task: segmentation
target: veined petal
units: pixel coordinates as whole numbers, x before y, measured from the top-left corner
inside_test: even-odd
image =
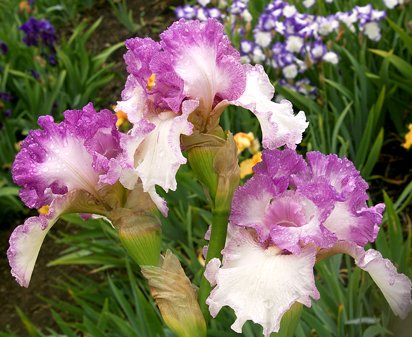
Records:
[[[333,154],[326,155],[316,151],[308,152],[306,155],[310,170],[312,179],[315,180],[319,178],[324,178],[341,196],[344,201],[356,189],[360,189],[364,191],[365,200],[367,200],[367,195],[365,191],[369,187],[365,180],[361,177],[360,172],[357,170],[352,162],[346,158],[339,158],[337,155]]]
[[[302,156],[295,151],[290,149],[279,150],[275,149],[273,150],[265,150],[262,154],[262,161],[255,166],[253,170],[256,174],[262,174],[271,177],[279,192],[285,191],[288,187],[291,181],[291,177],[297,174],[303,174],[307,172],[307,166]]]
[[[336,241],[336,237],[322,225],[322,209],[318,208],[312,201],[299,193],[295,191],[286,191],[275,198],[267,208],[265,216],[265,226],[270,229],[270,233],[271,241],[278,247],[289,251],[294,254],[299,254],[302,246],[312,243],[320,248],[331,247]]]
[[[125,87],[122,92],[122,101],[118,101],[115,110],[125,112],[129,121],[134,124],[139,122],[144,116],[146,112],[147,107],[146,106],[147,96],[144,89],[134,76],[129,75],[127,79]]]
[[[127,70],[131,75],[132,80],[128,80],[129,86],[126,82],[126,90],[130,89],[130,85],[133,81],[133,87],[139,87],[155,107],[164,110],[171,110],[177,113],[184,98],[183,91],[183,81],[175,72],[170,57],[161,52],[161,45],[149,38],[134,38],[126,41],[126,46],[128,50],[124,57],[127,65]],[[144,100],[136,103],[145,104]],[[151,78],[152,80],[152,85],[148,85]]]
[[[370,274],[370,275],[382,292],[394,313],[401,318],[404,319],[412,309],[411,295],[412,283],[410,279],[405,275],[397,272],[396,268],[390,260],[382,257],[381,253],[373,249],[365,251],[364,248],[352,242],[343,241],[339,241],[335,246],[330,249],[321,249],[318,254],[318,259],[322,259],[329,256],[341,253],[345,253],[351,255],[355,260],[356,265]]]
[[[216,282],[216,286],[212,291],[206,302],[209,306],[210,314],[215,317],[222,307],[227,305],[234,310],[237,317],[231,328],[239,334],[245,321],[250,320],[263,326],[263,334],[267,337],[272,333],[279,330],[282,316],[294,303],[298,302],[310,307],[311,303],[310,297],[318,300],[319,294],[315,286],[313,267],[315,262],[316,249],[312,247],[303,248],[299,255],[282,255],[280,249],[273,247],[265,249],[260,246],[246,229],[239,228],[227,245],[223,252],[223,265],[217,270],[215,261],[208,265],[207,275],[210,280]]]
[[[129,132],[128,134],[123,136],[121,140],[121,147],[123,148],[123,152],[117,162],[113,164],[112,172],[117,172],[120,177],[120,181],[122,185],[131,190],[133,190],[138,180],[139,176],[135,166],[138,164],[135,157],[141,144],[156,127],[153,123],[151,123],[144,119],[141,119]]]
[[[255,175],[242,186],[236,189],[234,193],[230,217],[230,222],[234,225],[244,226],[254,228],[258,233],[259,238],[264,241],[269,237],[270,229],[264,225],[264,219],[266,210],[272,199],[276,196],[278,192],[272,182],[271,178],[263,175]]]
[[[366,207],[366,202],[362,200],[362,205],[358,204],[355,194],[353,198],[345,202],[336,202],[333,210],[324,223],[325,227],[337,236],[338,240],[343,240],[353,242],[363,246],[369,242],[372,242],[376,239],[382,219],[382,214],[385,208],[385,204],[381,203],[371,207]]]
[[[164,112],[150,120],[157,127],[147,136],[139,147],[135,156],[135,162],[136,172],[142,181],[144,190],[148,191],[155,185],[161,186],[166,192],[170,189],[175,190],[176,186],[176,181],[175,176],[180,165],[186,163],[186,158],[182,155],[180,147],[180,135],[190,135],[192,132],[192,124],[186,120],[189,115],[198,105],[198,101],[184,101],[182,105],[182,114],[177,116],[171,112]]]
[[[17,185],[22,186],[21,197],[27,206],[38,208],[51,202],[57,194],[64,194],[71,190],[82,189],[96,196],[99,183],[99,177],[107,172],[108,162],[120,152],[119,135],[115,127],[116,117],[108,110],[97,113],[90,103],[81,110],[69,110],[64,113],[65,121],[56,124],[51,116],[40,116],[38,123],[44,129],[31,131],[23,142],[21,151],[17,155],[12,170],[13,178]]]
[[[302,193],[310,199],[318,206],[326,209],[326,217],[323,219],[325,227],[336,235],[339,240],[344,240],[354,242],[362,246],[369,242],[373,242],[376,238],[382,218],[382,214],[384,210],[384,204],[379,204],[372,207],[368,207],[366,202],[368,199],[367,191],[368,185],[362,177],[351,161],[345,158],[340,158],[333,154],[327,155],[317,152],[307,152],[308,170],[293,175],[292,180],[298,192]]]
[[[398,273],[395,267],[390,260],[383,258],[381,254],[378,251],[370,249],[355,258],[356,264],[362,269],[368,272],[374,281],[381,290],[384,296],[385,297],[394,313],[401,318],[404,319],[412,308],[411,297],[411,292],[412,282],[406,275]]]
[[[223,99],[233,100],[239,98],[245,87],[245,72],[240,62],[240,55],[231,45],[229,39],[224,34],[223,27],[217,20],[209,20],[205,22],[181,20],[175,23],[160,35],[161,39],[160,43],[165,53],[171,61],[175,71],[184,83],[184,93],[188,98],[200,100],[200,110],[210,113],[216,97]]]
[[[78,191],[73,191],[65,195],[57,197],[50,206],[48,214],[35,217],[31,217],[26,220],[23,225],[18,226],[11,235],[9,242],[10,246],[7,252],[7,256],[11,267],[11,272],[21,286],[28,287],[37,257],[44,239],[48,232],[58,219],[64,213],[78,212],[97,213],[104,213],[104,209],[91,195],[86,192]]]
[[[269,79],[261,65],[244,65],[246,68],[246,87],[242,95],[236,100],[229,103],[240,106],[250,110],[255,114],[259,121],[261,126],[263,137],[262,143],[265,148],[272,149],[285,145],[292,149],[296,148],[296,144],[300,143],[302,139],[302,135],[308,125],[304,112],[300,111],[297,115],[294,115],[292,104],[286,100],[282,100],[279,104],[271,101],[274,94],[274,89]]]
[[[125,44],[127,51],[124,57],[125,62],[127,66],[127,71],[134,76],[134,78],[138,80],[143,88],[146,86],[148,78],[150,77],[152,73],[149,67],[150,61],[155,54],[161,49],[160,44],[156,42],[149,38],[132,38],[127,40],[126,40]]]

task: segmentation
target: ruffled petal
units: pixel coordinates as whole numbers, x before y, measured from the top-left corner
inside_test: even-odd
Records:
[[[11,272],[21,286],[28,287],[37,257],[44,239],[48,232],[58,219],[64,213],[78,212],[99,213],[104,213],[103,206],[99,206],[98,203],[90,194],[77,191],[73,191],[63,196],[57,197],[50,206],[48,214],[35,217],[31,217],[26,220],[23,225],[18,226],[11,235],[9,242],[10,246],[7,252],[7,256],[11,267]]]
[[[302,246],[312,243],[320,248],[324,248],[331,247],[336,241],[336,237],[322,225],[322,209],[320,209],[310,200],[304,196],[294,191],[287,191],[276,197],[267,208],[265,216],[265,226],[270,229],[270,234],[271,242],[281,249],[285,249],[294,254],[299,254]]]
[[[265,249],[260,246],[246,229],[239,228],[227,245],[223,252],[223,264],[218,270],[215,261],[208,265],[206,274],[209,279],[216,282],[216,286],[212,291],[206,302],[209,306],[209,311],[214,318],[222,307],[227,305],[234,310],[237,318],[231,328],[239,334],[245,321],[250,320],[263,326],[263,334],[267,337],[272,333],[279,330],[282,316],[296,301],[310,307],[311,305],[311,298],[319,299],[319,294],[315,286],[313,267],[315,262],[316,249],[309,247],[304,248],[299,255],[282,255],[280,250],[275,247]]]
[[[156,108],[178,112],[184,98],[183,91],[183,81],[176,73],[173,67],[170,57],[162,52],[160,44],[149,38],[134,38],[126,41],[126,46],[128,50],[124,57],[127,65],[127,71],[131,74],[133,79],[127,82],[135,82],[133,87],[137,86],[141,89],[143,94],[147,97]],[[126,82],[126,89],[130,88]],[[144,104],[144,101],[140,101],[140,104]]]
[[[264,223],[265,212],[272,199],[278,194],[276,188],[269,177],[262,175],[255,175],[242,186],[237,189],[236,190],[233,197],[230,218],[230,222],[234,225],[250,227],[255,229],[258,233],[259,238],[264,241],[269,237],[270,229]]]
[[[276,185],[279,192],[280,193],[286,190],[291,182],[291,178],[295,175],[307,172],[307,166],[302,156],[295,151],[290,149],[279,150],[275,149],[273,150],[265,150],[262,154],[262,161],[255,166],[253,170],[256,174],[262,174],[271,177],[274,185]]]
[[[39,208],[45,204],[50,204],[56,194],[64,194],[71,190],[80,189],[87,191],[96,196],[99,183],[99,177],[108,171],[108,162],[120,153],[119,136],[115,126],[116,118],[108,109],[97,113],[90,103],[81,110],[69,110],[64,113],[65,121],[56,124],[51,116],[40,116],[38,123],[44,129],[31,131],[23,142],[21,151],[17,155],[12,170],[13,178],[17,185],[22,186],[21,197],[27,206]]]
[[[232,47],[228,38],[224,35],[223,26],[217,21],[211,19],[205,22],[181,20],[175,23],[160,35],[161,39],[160,43],[165,53],[173,65],[175,71],[184,83],[184,93],[188,98],[200,100],[200,110],[211,113],[215,98],[233,100],[238,98],[245,89],[245,71],[240,62],[239,53]]]
[[[354,242],[362,246],[369,242],[373,242],[376,238],[379,230],[379,226],[382,220],[382,214],[384,210],[384,204],[379,204],[372,207],[368,207],[366,202],[368,199],[367,191],[368,185],[362,177],[351,161],[345,158],[340,158],[333,154],[327,155],[317,152],[307,152],[308,170],[293,175],[292,181],[298,191],[314,202],[318,206],[325,209],[327,216],[323,219],[325,227],[336,235],[339,240],[344,240]]]
[[[263,137],[262,143],[265,148],[272,149],[285,145],[293,150],[301,142],[303,133],[308,125],[304,112],[300,111],[297,115],[294,115],[292,104],[286,100],[282,100],[279,104],[271,101],[274,94],[274,89],[269,79],[261,65],[243,65],[246,69],[246,87],[243,93],[238,99],[229,103],[243,107],[253,112],[259,120],[261,126]]]
[[[361,201],[366,207],[359,206],[357,202],[350,202],[354,200],[350,200],[346,202],[336,202],[333,210],[324,223],[325,227],[337,236],[338,240],[343,240],[357,243],[359,245],[363,246],[369,242],[375,241],[379,230],[379,226],[382,221],[382,214],[385,208],[385,204],[382,203],[368,208],[365,201]]]
[[[406,275],[398,273],[395,267],[391,261],[382,257],[382,256],[377,250],[369,249],[356,257],[356,264],[362,269],[368,272],[374,281],[381,290],[394,313],[401,318],[405,319],[412,308],[411,297],[411,292],[412,282]]]
[[[408,314],[412,309],[411,292],[412,286],[412,282],[406,275],[398,273],[396,268],[390,260],[382,257],[381,253],[373,249],[366,250],[352,242],[340,241],[333,248],[320,250],[318,254],[318,259],[323,259],[335,254],[344,253],[352,256],[355,260],[356,265],[370,274],[370,275],[382,292],[394,313],[402,319],[406,318]]]
[[[149,66],[150,62],[154,55],[160,51],[160,44],[149,38],[133,38],[126,40],[125,44],[127,51],[124,57],[125,62],[127,66],[127,71],[134,76],[135,79],[137,79],[142,87],[145,88],[149,77],[151,76],[152,72]]]
[[[13,232],[9,241],[10,246],[7,252],[9,263],[11,267],[11,272],[20,286],[28,287],[37,257],[44,239],[50,229],[57,220],[57,217],[49,218],[43,215],[36,217],[31,217],[26,220],[23,225],[18,226]]]
[[[157,127],[147,136],[139,147],[135,155],[136,171],[142,181],[144,190],[149,191],[155,184],[160,186],[167,192],[169,189],[176,190],[176,181],[175,177],[178,169],[181,165],[186,163],[186,158],[182,155],[180,145],[180,135],[190,135],[192,132],[192,124],[186,120],[190,113],[198,106],[198,102],[194,101],[185,101],[182,105],[182,114],[178,116],[171,112],[160,113],[156,118],[152,117],[151,122]]]
[[[367,196],[366,192],[368,185],[365,180],[361,177],[360,172],[357,170],[352,162],[346,158],[339,158],[337,155],[333,154],[326,155],[316,151],[306,153],[307,160],[311,174],[311,179],[314,180],[321,178],[325,179],[340,195],[341,200],[346,200],[355,189],[363,190],[363,197],[367,200]]]
[[[123,136],[121,140],[121,147],[123,148],[123,152],[115,164],[113,162],[112,173],[115,180],[117,174],[120,178],[119,179],[122,185],[131,190],[134,189],[139,177],[138,173],[136,170],[137,161],[135,157],[141,144],[156,127],[153,123],[151,123],[144,119],[141,119],[129,132],[128,134]]]
[[[115,110],[118,111],[122,111],[127,114],[127,119],[133,124],[137,123],[142,119],[143,119],[147,111],[147,96],[144,89],[134,76],[129,75],[127,79],[125,87],[122,92],[122,101],[118,101]]]

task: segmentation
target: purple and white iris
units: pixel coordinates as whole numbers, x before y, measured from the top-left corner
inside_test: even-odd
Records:
[[[306,161],[292,149],[263,151],[263,161],[255,166],[255,175],[243,186],[237,189],[234,195],[226,246],[222,252],[223,260],[222,265],[218,259],[213,259],[208,263],[205,275],[214,287],[207,301],[211,313],[214,317],[224,305],[230,306],[238,317],[231,328],[240,333],[244,323],[249,320],[262,325],[265,337],[278,331],[283,314],[296,302],[311,307],[311,299],[319,299],[319,293],[316,288],[313,268],[317,258],[338,253],[347,253],[353,257],[357,266],[368,272],[381,290],[396,315],[404,318],[411,309],[411,282],[405,275],[397,273],[393,264],[378,252],[372,249],[365,251],[363,247],[376,239],[381,221],[384,204],[368,207],[366,190],[368,186],[350,161],[333,155],[324,155],[318,152],[308,152]]]
[[[185,21],[181,19],[160,35],[160,43],[148,38],[135,38],[126,41],[127,52],[124,56],[129,74],[121,100],[116,107],[126,113],[133,128],[121,143],[126,152],[119,161],[120,168],[113,167],[113,172],[118,171],[121,183],[131,190],[139,177],[141,180],[145,191],[150,193],[156,202],[155,184],[167,191],[176,189],[176,173],[180,165],[186,162],[181,152],[180,143],[180,135],[190,135],[194,132],[207,132],[218,126],[219,116],[228,105],[240,106],[252,111],[258,117],[263,133],[263,145],[270,149],[285,145],[292,149],[302,140],[302,134],[308,125],[304,113],[300,112],[295,116],[290,102],[284,101],[277,103],[271,101],[274,94],[274,89],[260,64],[256,66],[245,65],[240,62],[239,52],[234,49],[223,31],[223,26],[213,18],[204,22],[194,21]]]
[[[39,118],[38,123],[44,129],[31,131],[21,145],[21,150],[17,155],[12,168],[14,182],[22,187],[20,197],[29,208],[39,208],[45,205],[50,205],[48,213],[27,219],[24,224],[17,227],[12,234],[10,240],[10,247],[7,252],[12,274],[20,285],[27,287],[29,283],[34,266],[43,241],[47,233],[61,215],[65,213],[79,213],[104,214],[105,207],[101,192],[107,185],[105,181],[112,161],[122,151],[120,147],[120,135],[115,125],[117,119],[108,109],[96,113],[91,102],[81,110],[69,110],[64,113],[64,121],[56,124],[51,116],[43,116]]]

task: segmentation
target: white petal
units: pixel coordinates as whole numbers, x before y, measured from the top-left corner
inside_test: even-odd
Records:
[[[398,273],[395,267],[390,260],[383,258],[381,254],[378,251],[370,249],[360,256],[356,257],[356,264],[362,269],[368,272],[374,281],[381,290],[384,296],[385,297],[394,313],[401,318],[405,319],[412,308],[411,299],[411,290],[412,284],[410,279],[406,275]]]
[[[70,207],[77,192],[73,191],[62,197],[57,197],[51,205],[48,214],[35,217],[31,217],[26,220],[23,225],[16,227],[11,236],[9,242],[10,246],[7,252],[9,263],[11,267],[11,272],[21,286],[28,287],[37,257],[44,239],[48,232],[58,219],[61,214]]]
[[[37,173],[52,184],[54,181],[61,182],[66,186],[69,191],[77,189],[82,189],[87,191],[92,194],[96,194],[96,188],[99,178],[98,172],[94,171],[92,164],[93,158],[84,146],[84,140],[74,137],[70,137],[62,138],[56,137],[44,146],[48,154],[45,161],[37,166]]]
[[[390,260],[383,258],[379,252],[373,249],[365,251],[363,247],[359,246],[354,243],[345,241],[339,241],[332,249],[319,250],[318,258],[322,259],[335,254],[343,253],[351,255],[355,260],[356,265],[362,269],[368,272],[374,281],[380,289],[385,297],[394,313],[404,320],[412,308],[411,296],[412,282],[406,275],[398,273],[396,268]]]
[[[291,104],[288,100],[282,100],[279,104],[271,101],[274,94],[274,89],[261,64],[253,67],[249,65],[245,65],[247,68],[247,82],[245,91],[239,99],[229,103],[238,105],[250,110],[255,114],[259,121],[262,129],[264,147],[271,149],[285,145],[293,149],[302,139],[302,134],[308,125],[304,112],[302,110],[295,116]]]
[[[201,104],[200,108],[205,111],[210,112],[212,107],[215,96],[217,93],[226,91],[229,86],[232,79],[226,69],[221,69],[217,63],[217,51],[212,47],[208,45],[201,45],[197,46],[189,46],[176,64],[175,71],[184,82],[184,93],[191,98],[200,100]]]
[[[114,168],[113,167],[113,171],[119,170],[120,180],[121,184],[130,190],[134,189],[139,177],[135,166],[135,156],[141,144],[155,128],[156,126],[144,119],[142,119],[137,123],[136,123],[132,129],[128,134],[121,138],[121,146],[124,151],[123,155],[113,164],[118,166]]]
[[[182,105],[182,115],[177,115],[171,112],[166,112],[154,117],[150,120],[156,127],[145,139],[138,149],[135,155],[136,166],[136,170],[143,184],[144,191],[148,191],[156,185],[160,186],[167,192],[169,189],[176,190],[176,180],[175,178],[177,171],[181,165],[186,163],[186,158],[182,155],[180,145],[180,135],[191,135],[193,127],[191,123],[187,121],[189,115],[198,105],[198,101],[185,101]]]
[[[244,323],[249,320],[262,325],[265,337],[278,331],[283,314],[296,302],[311,306],[310,297],[318,300],[319,294],[315,286],[313,269],[316,251],[313,247],[303,248],[300,255],[282,255],[280,250],[275,247],[264,249],[258,244],[247,230],[239,227],[236,233],[232,233],[232,237],[223,252],[224,258],[222,267],[217,270],[214,262],[208,270],[208,278],[212,281],[216,281],[216,285],[206,302],[209,306],[210,314],[215,317],[222,307],[226,305],[234,310],[237,318],[232,327],[233,331],[240,332]]]
[[[144,89],[132,75],[129,75],[126,84],[125,88],[122,93],[122,97],[123,101],[118,101],[115,110],[118,111],[122,111],[127,114],[128,120],[132,123],[137,123],[143,118],[145,111],[147,99]]]

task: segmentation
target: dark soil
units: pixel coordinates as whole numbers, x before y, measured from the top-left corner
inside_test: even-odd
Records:
[[[67,266],[47,267],[47,263],[56,258],[65,247],[58,246],[51,236],[46,237],[35,266],[33,275],[28,289],[20,287],[10,274],[10,268],[7,260],[6,253],[9,245],[8,240],[13,228],[1,226],[0,231],[0,316],[0,332],[10,331],[15,333],[19,336],[29,336],[15,309],[17,306],[21,309],[34,325],[44,330],[48,328],[59,330],[51,317],[50,308],[40,297],[51,299],[69,300],[69,295],[55,288],[55,284],[67,275],[85,274],[89,272],[88,268],[76,266]],[[81,14],[82,19],[88,20],[92,25],[99,17],[103,17],[102,23],[90,40],[89,48],[96,53],[110,46],[134,36],[144,37],[150,36],[158,40],[158,34],[171,24],[175,17],[169,7],[177,2],[170,0],[154,0],[148,1],[134,0],[128,2],[130,8],[133,12],[135,22],[140,23],[140,16],[145,19],[138,31],[132,36],[124,26],[120,23],[114,15],[110,4],[106,1],[100,2],[90,10]],[[103,105],[100,107],[110,108],[110,104],[115,104],[120,98],[120,94],[125,82],[126,72],[123,60],[125,49],[121,48],[111,56],[109,61],[115,63],[114,71],[116,75],[115,79],[98,94]],[[60,222],[51,230],[55,233],[57,227],[65,231],[70,230],[65,223]],[[17,219],[0,219],[3,224],[16,223]],[[68,27],[65,32],[69,35],[72,28]]]
[[[64,247],[57,245],[53,238],[49,235],[45,240],[36,263],[29,288],[20,287],[10,274],[10,268],[6,256],[6,251],[8,247],[8,239],[13,229],[0,232],[0,247],[2,253],[0,259],[0,296],[0,331],[10,331],[15,333],[20,336],[29,336],[23,325],[16,311],[16,307],[20,308],[35,326],[43,329],[47,327],[57,329],[55,322],[51,319],[50,306],[43,301],[40,297],[51,299],[60,299],[69,300],[68,295],[56,289],[55,287],[59,280],[63,279],[65,275],[74,275],[87,273],[88,269],[84,267],[74,266],[67,266],[47,267],[47,263],[59,256]],[[54,226],[64,230],[69,230],[66,224],[60,222]]]

